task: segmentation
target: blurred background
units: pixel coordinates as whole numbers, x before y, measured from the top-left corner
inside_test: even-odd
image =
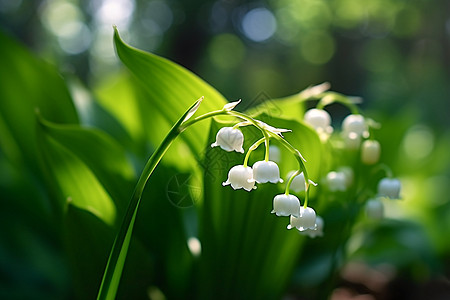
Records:
[[[386,207],[387,217],[408,222],[398,226],[393,223],[384,224],[363,238],[357,235],[350,245],[350,256],[359,261],[397,265],[400,271],[393,275],[384,269],[382,279],[365,264],[350,264],[342,272],[342,284],[358,291],[371,284],[390,281],[392,299],[422,299],[419,292],[434,291],[437,299],[448,299],[448,281],[450,270],[450,27],[450,2],[446,0],[291,0],[255,1],[97,0],[0,0],[0,29],[21,42],[38,56],[55,65],[64,77],[77,78],[87,87],[95,88],[121,69],[121,65],[114,52],[112,40],[112,25],[117,25],[125,41],[136,47],[168,58],[191,70],[212,85],[230,100],[242,98],[244,109],[267,99],[292,95],[308,86],[328,81],[335,92],[363,97],[362,110],[382,125],[376,136],[383,146],[382,159],[402,181],[404,198]],[[333,113],[333,122],[337,125],[348,112],[338,104],[326,108]],[[348,299],[354,295],[346,290],[336,290],[336,299]],[[380,242],[382,247],[368,248],[360,245]],[[402,291],[404,297],[395,297],[392,291]],[[299,273],[297,281],[305,280]],[[6,270],[0,276],[7,278]]]

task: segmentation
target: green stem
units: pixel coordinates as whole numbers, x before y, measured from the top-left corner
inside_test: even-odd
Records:
[[[309,178],[305,164],[304,165],[305,160],[299,151],[296,149],[288,142],[283,138],[274,133],[270,132],[269,132],[271,136],[278,140],[283,146],[293,154],[299,164],[299,169],[303,172],[305,181],[305,199],[304,208],[306,208],[308,204],[309,196],[309,191],[310,183]]]
[[[289,192],[290,186],[294,178],[300,174],[301,172],[302,171],[298,170],[294,172],[289,179],[286,185],[285,194],[285,195],[289,195]]]
[[[188,126],[184,120],[190,112],[199,102],[195,102],[175,124],[171,129],[162,142],[149,159],[146,164],[137,183],[118,233],[113,244],[97,297],[97,300],[104,299],[115,299],[130,242],[133,228],[138,209],[143,191],[148,180],[158,164],[176,137]]]
[[[251,152],[257,149],[257,148],[261,143],[265,141],[265,138],[261,138],[261,139],[257,141],[251,146],[247,152],[246,157],[245,155],[243,166],[246,167],[247,167],[248,163],[248,160]]]

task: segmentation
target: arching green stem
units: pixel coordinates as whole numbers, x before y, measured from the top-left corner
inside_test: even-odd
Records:
[[[248,163],[248,160],[251,152],[257,149],[258,146],[265,141],[265,138],[262,138],[256,142],[251,146],[247,152],[246,157],[245,155],[243,166],[246,167],[247,167]]]
[[[316,106],[317,109],[323,109],[324,107],[333,103],[339,103],[345,106],[350,110],[352,114],[359,114],[359,108],[354,104],[359,102],[361,98],[357,98],[356,97],[357,101],[351,101],[353,100],[349,97],[333,92],[326,92],[324,96],[318,103]]]
[[[289,192],[290,186],[294,178],[300,174],[301,172],[302,171],[298,170],[294,172],[291,176],[286,184],[285,193],[285,195],[289,195]]]

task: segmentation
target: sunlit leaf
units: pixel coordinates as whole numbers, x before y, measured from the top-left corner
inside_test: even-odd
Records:
[[[149,110],[143,111],[146,113],[145,118],[151,119],[151,111],[156,110],[165,119],[168,124],[174,124],[181,114],[196,100],[204,95],[204,100],[197,112],[198,115],[214,110],[221,109],[227,101],[223,96],[207,83],[186,69],[168,60],[150,53],[147,53],[129,46],[122,41],[116,28],[115,30],[114,40],[118,56],[121,60],[136,77],[147,99]],[[183,139],[188,145],[195,156],[202,152],[208,133],[204,130],[204,126],[195,126],[183,135]],[[153,131],[161,129],[155,127],[149,129]]]
[[[69,148],[53,137],[47,130],[48,129],[47,122],[41,121],[38,129],[40,134],[39,145],[45,165],[54,183],[52,186],[56,194],[58,202],[64,207],[64,200],[72,205],[87,210],[109,225],[113,225],[116,217],[116,207],[111,197],[92,169],[77,155]],[[85,158],[90,156],[86,152],[91,151],[99,153],[104,150],[97,151],[93,150],[97,145],[91,144],[89,149],[89,144],[85,143],[78,146],[78,149],[85,153]],[[67,136],[53,128],[53,132],[59,139],[67,141]],[[81,138],[80,142],[85,142],[91,140],[88,138]],[[77,136],[79,132],[72,132],[73,136]]]

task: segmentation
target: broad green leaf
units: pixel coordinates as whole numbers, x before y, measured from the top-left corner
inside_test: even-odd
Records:
[[[181,116],[149,159],[146,164],[139,178],[130,201],[125,215],[113,245],[103,277],[97,299],[115,299],[120,281],[131,239],[133,229],[144,189],[149,179],[157,166],[172,143],[178,136],[181,132],[180,126],[192,112],[201,102],[200,98],[184,112]]]
[[[44,163],[53,182],[52,188],[55,192],[58,201],[63,207],[66,200],[69,204],[88,211],[109,225],[113,225],[116,217],[116,207],[111,197],[90,167],[77,155],[70,149],[48,133],[45,121],[41,121],[38,129],[39,135],[39,147],[41,151]],[[64,134],[58,136],[56,130],[51,132],[64,141]],[[93,144],[90,148],[84,148],[85,152],[90,151],[98,145]],[[79,145],[78,150],[83,147]]]
[[[38,110],[48,120],[59,123],[77,123],[78,119],[74,106],[64,81],[52,66],[35,58],[21,46],[1,33],[0,34],[0,80],[0,145],[4,150],[7,157],[14,162],[20,165],[24,160],[29,167],[36,167],[35,128],[35,111]]]
[[[118,56],[136,78],[138,83],[146,98],[146,109],[142,112],[147,115],[140,115],[145,120],[151,120],[155,111],[166,120],[166,129],[170,128],[189,105],[204,95],[205,99],[198,111],[198,115],[214,110],[221,109],[227,102],[225,98],[211,86],[188,70],[168,60],[150,53],[147,53],[129,46],[122,41],[116,28],[115,31],[114,40]],[[200,126],[194,126],[184,133],[182,137],[196,157],[202,152],[207,138],[208,132],[204,130],[206,122]],[[148,131],[153,132],[162,130],[165,132],[164,127],[154,124]]]
[[[83,162],[89,170],[114,199],[117,205],[124,209],[132,192],[132,185],[135,175],[132,167],[126,156],[124,149],[113,139],[101,131],[94,129],[83,128],[76,125],[60,125],[48,122],[41,119],[41,127],[46,136],[52,139],[60,145],[67,149],[74,155]]]

